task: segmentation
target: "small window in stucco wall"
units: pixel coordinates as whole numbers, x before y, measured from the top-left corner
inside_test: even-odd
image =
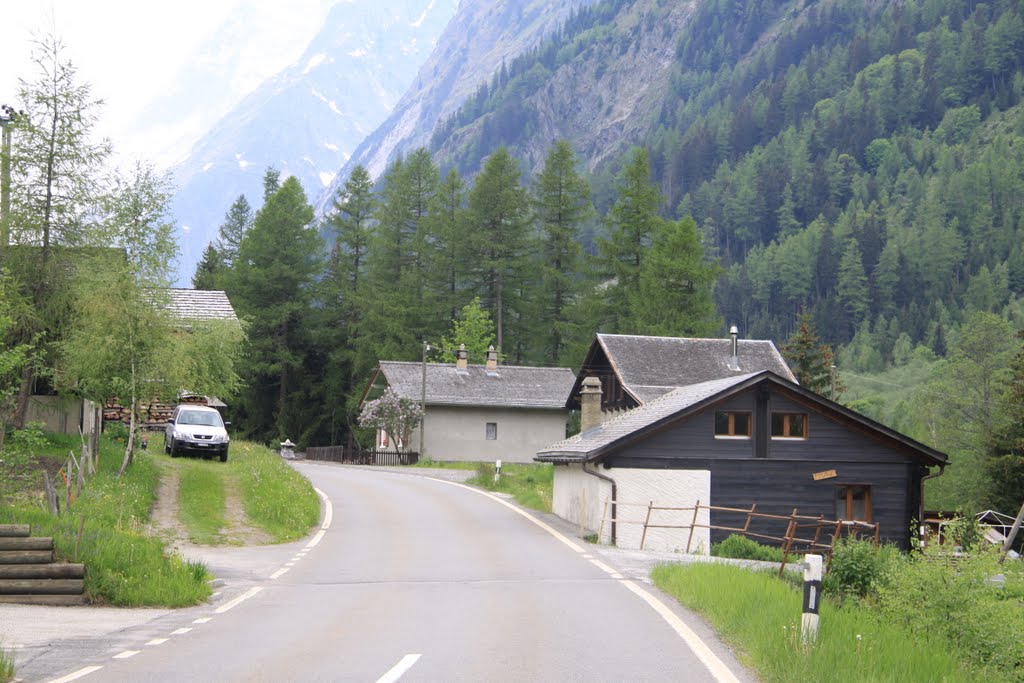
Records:
[[[486,425],[486,440],[497,440],[497,424],[489,421]]]

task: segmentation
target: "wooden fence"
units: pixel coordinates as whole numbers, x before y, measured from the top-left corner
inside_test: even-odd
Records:
[[[643,551],[648,529],[679,529],[687,531],[686,553],[691,551],[694,529],[702,528],[733,533],[750,538],[773,542],[779,545],[783,552],[783,559],[779,571],[780,577],[791,553],[821,553],[830,561],[835,542],[844,535],[869,537],[877,547],[879,543],[879,524],[860,521],[826,519],[823,515],[815,516],[800,515],[795,507],[790,515],[759,513],[755,503],[749,509],[704,505],[697,501],[695,505],[681,507],[655,506],[652,501],[646,504],[616,501],[612,506],[612,518],[607,517],[610,500],[606,500],[598,536],[602,538],[605,521],[613,521],[617,524],[643,524],[640,547]],[[736,527],[697,523],[699,510],[711,512],[737,513],[747,515],[743,527]],[[692,520],[688,525],[659,524],[651,522],[653,513],[661,511],[692,513]],[[779,536],[751,531],[751,522],[756,519],[785,523],[785,529]],[[616,510],[619,506],[646,508],[646,515],[643,521],[618,519]]]
[[[374,449],[370,450],[340,446],[308,447],[305,452],[305,459],[355,464],[389,466],[408,465],[416,464],[418,460],[418,453]]]

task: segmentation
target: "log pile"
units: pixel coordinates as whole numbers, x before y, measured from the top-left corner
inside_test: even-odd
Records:
[[[199,405],[207,405],[207,398],[202,396],[189,396],[182,397],[177,403],[168,403],[157,401],[140,404],[140,414],[143,428],[150,427],[162,427],[166,425],[177,405],[181,403],[187,403]],[[128,408],[120,404],[118,397],[113,397],[105,403],[103,414],[104,422],[115,422],[119,421],[129,425],[130,413]]]
[[[85,568],[83,564],[58,563],[54,561],[53,539],[46,537],[31,537],[29,525],[0,524],[0,603],[40,604],[45,605],[84,605],[84,578]]]

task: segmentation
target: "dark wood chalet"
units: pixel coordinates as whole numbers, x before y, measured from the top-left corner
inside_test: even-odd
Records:
[[[913,521],[921,519],[923,480],[936,468],[944,468],[947,456],[768,370],[696,383],[673,390],[539,452],[535,460],[568,466],[555,468],[556,500],[577,500],[567,488],[592,480],[578,472],[625,480],[640,470],[660,470],[667,481],[674,470],[708,471],[711,484],[702,503],[723,507],[748,508],[755,503],[759,512],[788,515],[796,508],[803,514],[843,520],[861,520],[879,523],[881,538],[907,548]],[[743,526],[746,515],[711,511],[711,526]],[[666,488],[646,496],[634,491],[634,497],[644,501],[665,495]],[[729,532],[711,531],[710,542],[722,541]]]

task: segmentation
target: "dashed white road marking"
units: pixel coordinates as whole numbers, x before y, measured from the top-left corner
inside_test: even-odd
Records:
[[[141,651],[135,650],[127,650],[113,656],[114,659],[126,659],[132,657]]]
[[[167,642],[170,638],[154,638],[146,643],[147,646],[157,646]]]
[[[102,666],[89,666],[57,679],[53,679],[48,683],[67,683],[76,680],[103,668]]]
[[[393,683],[401,678],[418,660],[423,655],[419,654],[407,654],[391,669],[378,679],[376,683]]]
[[[719,683],[740,683],[738,679],[723,661],[714,654],[704,641],[694,632],[673,612],[654,596],[628,579],[619,579],[619,583],[641,598],[661,616],[702,662]],[[546,531],[562,543],[583,556],[587,555],[586,550],[550,526],[508,502],[487,492],[460,483],[429,477],[434,481],[458,487],[489,498],[503,505]],[[597,560],[589,559],[593,563],[614,576],[615,571]]]
[[[237,597],[225,604],[215,610],[215,614],[221,614],[233,608],[244,601],[252,597],[262,590],[263,588],[259,586],[251,588],[245,593]]]
[[[190,627],[182,627],[173,631],[170,635],[182,635],[188,633],[193,629]]]
[[[315,492],[324,500],[326,508],[324,520],[321,526],[321,529],[325,530],[330,527],[333,517],[333,507],[327,495],[321,490],[314,487]]]
[[[196,624],[203,624],[207,623],[212,620],[211,619],[210,617],[204,617],[200,618],[197,618],[191,623]]]
[[[286,566],[276,571],[270,575],[269,579],[275,580],[290,570],[290,566]]]

